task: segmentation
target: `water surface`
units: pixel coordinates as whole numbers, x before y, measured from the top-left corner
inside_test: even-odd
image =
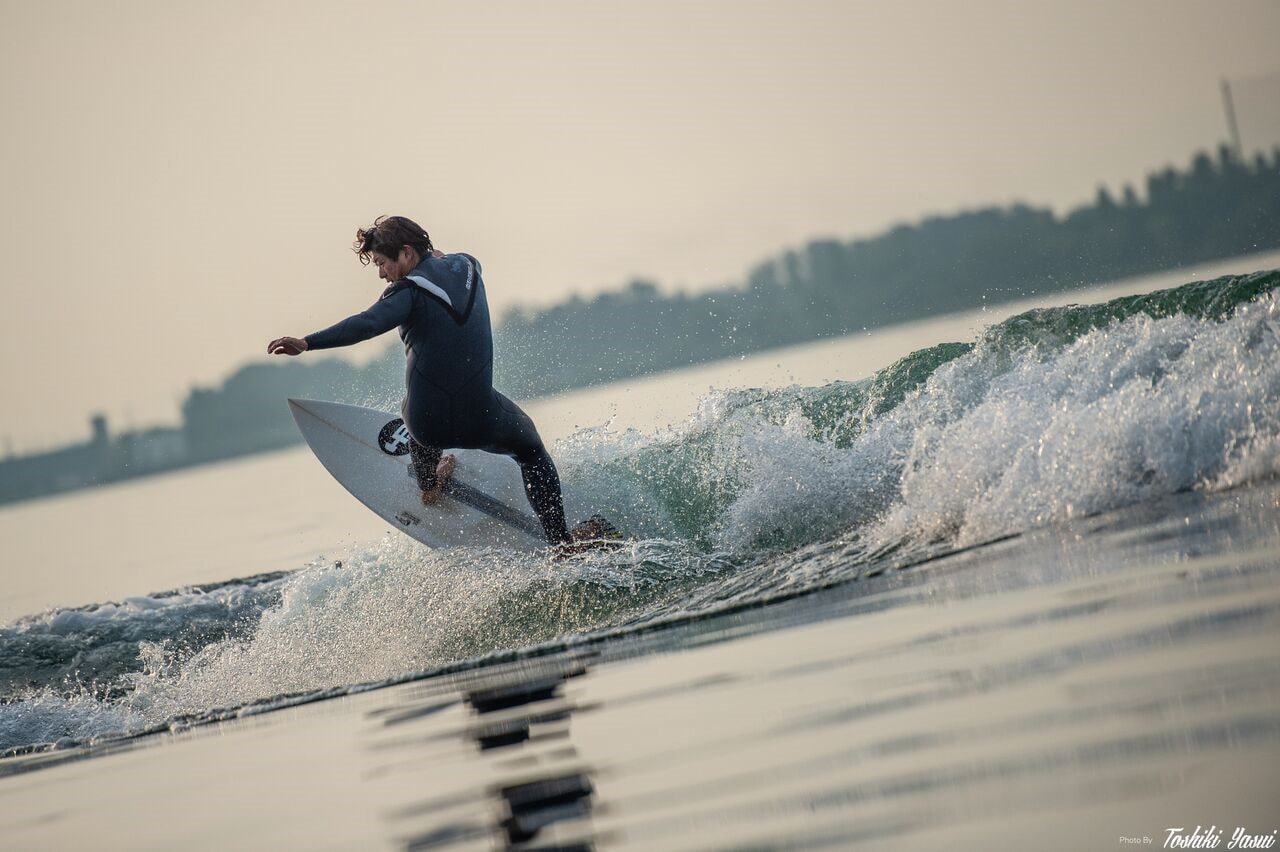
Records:
[[[559,842],[605,847],[1003,845],[1024,834],[1044,848],[1114,848],[1120,835],[1159,837],[1168,825],[1237,821],[1260,833],[1272,831],[1280,734],[1276,571],[1280,563],[1280,273],[1263,271],[1074,306],[1031,309],[979,328],[980,314],[883,332],[885,363],[870,369],[869,338],[827,342],[716,367],[727,376],[750,368],[761,381],[694,393],[710,367],[615,388],[611,422],[576,420],[599,389],[535,404],[568,486],[588,494],[634,537],[624,550],[563,561],[480,548],[434,552],[382,527],[298,450],[17,507],[0,512],[12,558],[29,567],[0,640],[0,792],[7,831],[36,845],[73,845],[131,806],[107,792],[124,778],[141,809],[156,797],[221,818],[204,845],[300,845],[479,846]],[[304,813],[230,790],[270,777],[311,801]],[[191,824],[153,815],[146,843],[171,848]],[[965,338],[941,333],[946,323],[976,324]],[[67,516],[82,518],[82,537],[60,532]],[[137,518],[166,518],[143,536]]]

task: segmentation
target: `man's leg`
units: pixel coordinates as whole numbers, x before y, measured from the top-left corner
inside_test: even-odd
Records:
[[[421,500],[424,505],[431,505],[437,502],[456,465],[456,458],[453,454],[443,455],[441,449],[428,445],[424,445],[411,438],[409,448],[412,461],[410,469],[421,491]]]
[[[409,447],[412,464],[412,472],[422,493],[422,502],[427,505],[433,504],[439,497],[442,488],[453,471],[456,461],[453,455],[442,456],[442,450],[436,447],[422,444],[410,437]]]
[[[442,452],[440,448],[421,444],[411,437],[409,443],[410,458],[412,462],[414,475],[421,490],[426,491],[434,489],[437,485],[436,469],[440,461]]]
[[[559,477],[553,461],[540,442],[536,447],[522,449],[513,456],[520,466],[526,494],[543,527],[545,535],[549,543],[555,544],[572,540],[565,519]]]
[[[491,422],[490,442],[483,449],[510,456],[519,464],[527,497],[541,524],[548,542],[553,545],[568,541],[572,538],[566,524],[558,472],[531,419],[520,407],[500,393],[495,391],[492,411],[497,415]]]

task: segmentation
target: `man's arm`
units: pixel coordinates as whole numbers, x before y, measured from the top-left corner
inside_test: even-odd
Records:
[[[304,338],[284,337],[272,341],[268,346],[268,353],[273,354],[298,355],[305,351],[331,348],[352,345],[382,334],[408,321],[412,308],[412,288],[405,287],[381,299],[364,312],[351,316],[328,328],[308,335]]]

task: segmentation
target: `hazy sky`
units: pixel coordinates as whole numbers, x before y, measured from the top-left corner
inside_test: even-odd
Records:
[[[1280,5],[1276,0],[1018,2],[606,2],[25,2],[0,0],[0,257],[0,434],[20,452],[87,435],[87,412],[105,410],[116,428],[171,419],[191,382],[214,384],[281,334],[303,335],[370,304],[379,284],[348,252],[354,229],[382,212],[418,218],[442,249],[470,251],[482,260],[493,307],[552,301],[648,276],[668,287],[701,287],[737,280],[754,262],[814,237],[871,235],[895,221],[982,204],[1025,200],[1062,209],[1090,198],[1100,181],[1116,187],[1225,138],[1218,81],[1236,79],[1247,147],[1280,142],[1274,93]],[[1267,88],[1246,83],[1271,74]],[[387,338],[359,348],[379,352]]]

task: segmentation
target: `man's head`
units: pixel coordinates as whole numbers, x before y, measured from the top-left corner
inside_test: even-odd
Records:
[[[433,247],[428,233],[409,218],[399,216],[383,216],[376,219],[373,225],[366,229],[358,229],[353,249],[362,263],[366,265],[372,262],[377,266],[380,279],[391,282],[403,278],[425,257],[432,253]]]

